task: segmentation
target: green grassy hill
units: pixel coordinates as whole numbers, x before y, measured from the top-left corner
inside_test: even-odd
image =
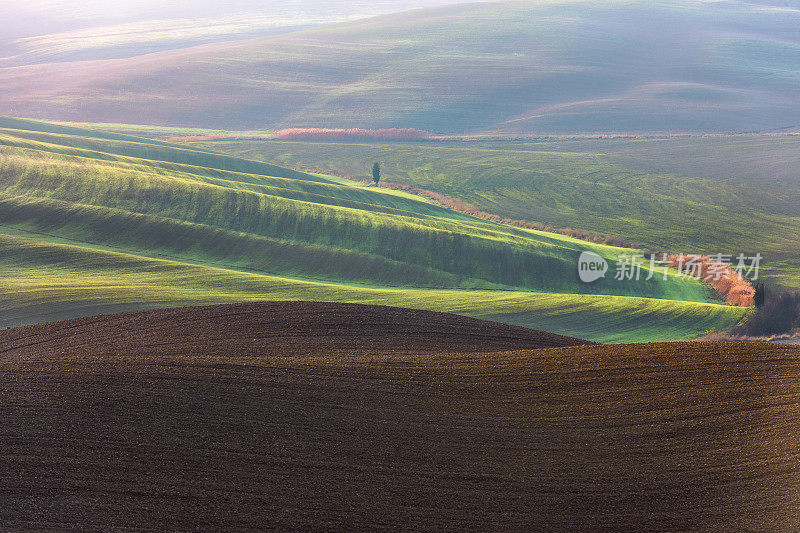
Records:
[[[162,164],[171,163],[190,165],[201,168],[201,172],[206,173],[213,169],[315,181],[326,181],[310,175],[265,163],[244,160],[222,154],[193,150],[156,140],[96,130],[88,130],[70,126],[30,120],[0,117],[0,133],[4,133],[3,145],[47,151],[67,155],[74,155],[109,161],[127,157],[141,158],[147,160],[149,165],[154,161]]]
[[[779,7],[736,0],[724,2],[680,2],[559,0],[543,2],[510,1],[472,4],[401,13],[254,40],[228,42],[107,61],[64,62],[0,69],[0,113],[75,121],[140,123],[144,115],[151,124],[244,130],[283,127],[412,127],[444,132],[579,132],[754,131],[800,125],[800,53],[800,10],[797,2],[775,2]]]
[[[682,253],[763,254],[766,277],[785,286],[800,287],[800,182],[796,170],[800,160],[800,136],[762,136],[754,135],[635,140],[627,139],[526,142],[447,142],[408,144],[320,143],[247,141],[202,143],[198,145],[250,159],[271,161],[283,165],[357,176],[368,174],[364,161],[382,161],[385,179],[424,188],[466,201],[490,213],[552,225],[619,236],[658,249]]]
[[[673,275],[638,281],[616,281],[611,277],[588,285],[577,280],[576,259],[582,250],[592,250],[609,260],[613,272],[617,256],[625,250],[479,220],[443,208],[412,195],[339,183],[229,156],[120,139],[111,140],[86,130],[69,134],[0,128],[0,229],[3,251],[0,262],[3,277],[0,325],[7,326],[107,310],[248,300],[290,299],[374,302],[484,316],[600,340],[638,340],[679,338],[733,325],[745,311],[716,304],[703,284]],[[225,167],[287,175],[293,178],[230,170]]]
[[[354,284],[317,282],[245,271],[235,268],[218,267],[105,250],[101,247],[66,241],[39,234],[11,235],[0,226],[0,267],[4,281],[0,288],[0,327],[6,327],[115,312],[177,306],[246,301],[287,300],[346,302],[397,306],[455,313],[566,334],[600,342],[623,342],[672,340],[695,336],[712,329],[728,329],[740,320],[746,310],[715,303],[703,303],[647,298],[598,295],[582,295],[504,290],[427,289],[368,286]]]

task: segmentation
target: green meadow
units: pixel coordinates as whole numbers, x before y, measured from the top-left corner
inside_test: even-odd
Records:
[[[603,342],[664,341],[697,336],[714,329],[728,329],[741,320],[746,310],[715,303],[700,303],[648,298],[599,295],[582,295],[503,290],[471,290],[374,287],[337,283],[316,282],[128,254],[61,242],[31,234],[25,235],[0,235],[3,281],[0,287],[0,328],[96,314],[176,306],[263,300],[308,300],[388,305],[455,313],[541,329]]]
[[[456,312],[605,341],[663,340],[696,336],[710,329],[729,329],[746,311],[718,304],[706,285],[670,273],[636,281],[616,281],[613,276],[619,254],[634,252],[559,235],[488,222],[457,213],[413,195],[364,186],[204,150],[190,149],[129,137],[107,138],[88,130],[49,131],[33,122],[8,122],[0,130],[0,235],[2,239],[2,325],[9,326],[114,310],[266,299],[366,302]],[[609,260],[611,275],[590,285],[577,278],[577,257],[588,249]]]
[[[370,170],[364,161],[382,161],[385,179],[430,190],[459,199],[488,212],[554,226],[620,236],[648,247],[680,253],[763,254],[766,280],[788,287],[800,287],[800,180],[795,170],[800,163],[800,136],[739,135],[651,139],[608,139],[526,142],[431,142],[408,144],[388,144],[252,141],[201,143],[197,146],[282,165],[366,178]]]

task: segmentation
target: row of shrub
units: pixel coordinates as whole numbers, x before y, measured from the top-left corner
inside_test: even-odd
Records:
[[[340,128],[291,128],[276,131],[270,134],[254,135],[230,134],[213,134],[170,137],[167,141],[175,143],[184,142],[230,141],[251,140],[279,140],[302,141],[398,141],[421,140],[430,138],[431,132],[410,128],[371,129],[353,128],[346,129]]]
[[[366,140],[389,141],[427,140],[431,135],[429,131],[407,128],[373,129],[351,128],[347,129],[313,128],[293,128],[275,131],[270,137],[280,140],[315,140],[362,141]]]
[[[499,215],[486,212],[477,207],[457,199],[432,191],[409,185],[392,182],[381,181],[379,186],[395,190],[400,190],[434,200],[438,203],[454,211],[492,222],[518,227],[559,234],[593,243],[625,248],[644,249],[642,245],[627,240],[620,237],[581,230],[565,228],[558,228],[545,224],[519,219],[506,218]],[[371,184],[372,180],[359,180],[347,175],[340,175],[340,177]],[[312,170],[297,170],[303,172],[315,172]]]
[[[748,307],[754,305],[756,293],[755,289],[751,282],[741,275],[731,264],[715,261],[707,256],[670,254],[667,258],[670,266],[684,270],[688,270],[687,263],[692,260],[698,269],[691,274],[701,279],[713,287],[723,300],[730,305]]]

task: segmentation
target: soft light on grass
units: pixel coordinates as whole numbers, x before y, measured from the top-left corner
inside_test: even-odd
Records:
[[[618,254],[634,251],[581,241],[567,236],[514,227],[459,214],[410,194],[355,185],[347,180],[307,175],[252,161],[126,139],[97,137],[91,132],[35,131],[35,124],[24,124],[27,129],[0,130],[0,323],[7,326],[130,309],[272,299],[373,303],[452,312],[491,318],[593,340],[622,341],[679,339],[733,326],[744,311],[711,302],[708,288],[695,280],[679,279],[672,270],[666,278],[625,282],[608,277],[590,285],[578,281],[577,257],[587,249],[609,259],[613,273]],[[277,177],[263,173],[276,168]]]
[[[140,257],[132,255],[3,236],[0,240],[4,260],[0,262],[4,282],[0,288],[0,327],[5,327],[85,315],[88,309],[125,310],[244,301],[277,300],[309,300],[389,305],[456,313],[541,329],[601,342],[637,342],[680,339],[700,335],[711,329],[728,329],[738,322],[747,310],[721,305],[599,295],[541,294],[518,291],[508,291],[396,289],[313,282]]]
[[[795,200],[800,194],[800,182],[790,169],[797,168],[800,137],[778,138],[771,136],[723,136],[685,139],[612,140],[583,140],[536,142],[484,142],[412,144],[324,143],[280,142],[218,142],[198,145],[253,159],[336,174],[363,176],[369,171],[365,161],[380,160],[386,180],[430,190],[462,200],[490,213],[551,225],[619,236],[656,249],[679,253],[764,255],[770,280],[788,286],[800,286],[800,204]]]

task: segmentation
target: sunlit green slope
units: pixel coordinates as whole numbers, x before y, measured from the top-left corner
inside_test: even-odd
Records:
[[[264,175],[265,166],[231,157],[217,160],[215,154],[162,146],[149,153],[139,141],[98,139],[90,132],[81,135],[0,128],[0,235],[4,235],[4,324],[36,321],[44,315],[58,316],[102,310],[105,305],[150,306],[244,299],[330,299],[340,301],[371,301],[455,311],[473,315],[495,315],[508,322],[545,325],[553,331],[619,340],[678,338],[734,323],[743,311],[712,304],[707,286],[670,274],[637,281],[615,281],[612,276],[589,285],[578,280],[576,264],[581,251],[592,250],[610,260],[612,272],[618,255],[626,250],[592,244],[559,235],[521,229],[471,218],[409,195],[333,183],[322,178],[284,171],[292,177]],[[249,167],[253,172],[229,169]]]
[[[70,244],[57,243],[31,235],[25,237],[0,235],[0,269],[3,273],[3,282],[0,286],[0,328],[88,315],[183,305],[266,300],[311,300],[389,305],[457,313],[566,334],[601,342],[624,342],[670,340],[696,336],[712,329],[729,329],[741,319],[746,310],[718,304],[616,296],[539,293],[520,291],[434,289],[368,287],[337,283],[314,282],[175,261],[161,260]]]
[[[736,136],[650,139],[600,139],[529,142],[446,142],[371,144],[362,143],[282,142],[251,141],[200,143],[191,145],[223,151],[232,155],[334,173],[364,176],[369,170],[364,160],[381,160],[385,179],[451,196],[489,212],[545,224],[621,236],[652,248],[687,253],[763,255],[763,270],[771,282],[800,288],[800,176],[797,172],[800,150],[800,136]]]

